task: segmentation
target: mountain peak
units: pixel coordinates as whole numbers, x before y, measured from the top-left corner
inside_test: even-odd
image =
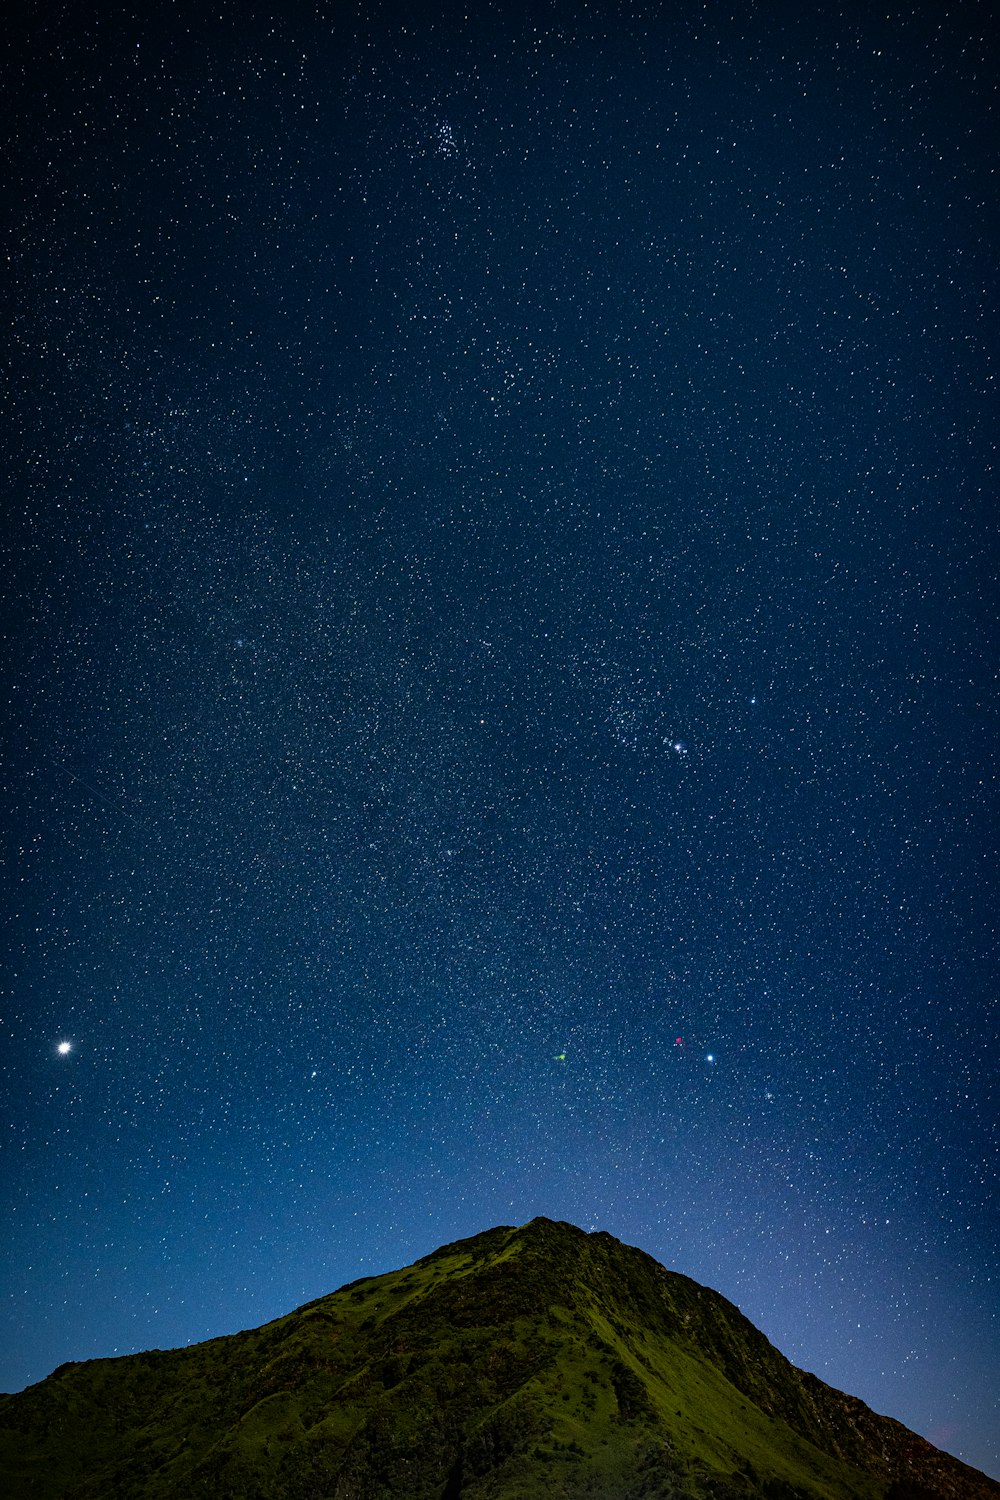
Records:
[[[624,1500],[639,1496],[730,1500],[1000,1500],[1000,1487],[856,1400],[795,1369],[730,1302],[609,1235],[539,1216],[521,1227],[499,1226],[441,1247],[401,1270],[361,1279],[261,1328],[185,1349],[68,1365],[21,1395],[0,1398],[0,1457],[10,1497],[116,1497],[147,1500],[199,1494],[267,1500],[404,1500],[522,1500],[537,1493]]]

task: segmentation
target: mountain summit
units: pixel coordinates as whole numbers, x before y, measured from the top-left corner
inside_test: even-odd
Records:
[[[791,1365],[729,1301],[610,1236],[539,1218],[520,1228],[500,1227],[449,1245],[398,1271],[357,1281],[260,1328],[187,1348],[65,1365],[21,1394],[0,1398],[0,1471],[7,1500],[187,1500],[520,1500],[546,1495],[609,1500],[667,1497],[678,1500],[1000,1500],[1000,1486],[892,1421]]]

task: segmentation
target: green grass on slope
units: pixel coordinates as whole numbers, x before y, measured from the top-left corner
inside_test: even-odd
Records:
[[[439,1250],[405,1269],[351,1284],[259,1329],[186,1349],[69,1366],[20,1396],[0,1399],[0,1470],[5,1500],[337,1500],[554,1500],[882,1500],[889,1480],[868,1458],[844,1399],[801,1376],[724,1300],[612,1239],[541,1220],[518,1230],[501,1228]],[[866,1413],[880,1436],[894,1426]]]

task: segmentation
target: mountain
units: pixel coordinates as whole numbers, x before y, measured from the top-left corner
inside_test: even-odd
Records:
[[[671,1496],[673,1500],[1000,1500],[1000,1485],[791,1364],[727,1300],[611,1237],[539,1218],[520,1228],[501,1227],[443,1247],[407,1268],[350,1284],[258,1329],[177,1350],[67,1364],[21,1394],[0,1397],[0,1475],[6,1500],[188,1500],[521,1500],[547,1496],[616,1500]]]

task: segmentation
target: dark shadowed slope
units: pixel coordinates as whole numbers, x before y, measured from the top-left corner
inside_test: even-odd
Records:
[[[604,1233],[588,1235],[570,1225],[538,1218],[520,1229],[500,1227],[445,1247],[405,1269],[352,1284],[259,1329],[184,1349],[62,1366],[38,1386],[0,1401],[0,1466],[9,1500],[24,1497],[253,1497],[257,1500],[511,1500],[556,1495],[611,1500],[664,1496],[741,1500],[855,1496],[873,1500],[1000,1497],[1000,1486],[863,1405],[795,1368],[726,1300]]]

